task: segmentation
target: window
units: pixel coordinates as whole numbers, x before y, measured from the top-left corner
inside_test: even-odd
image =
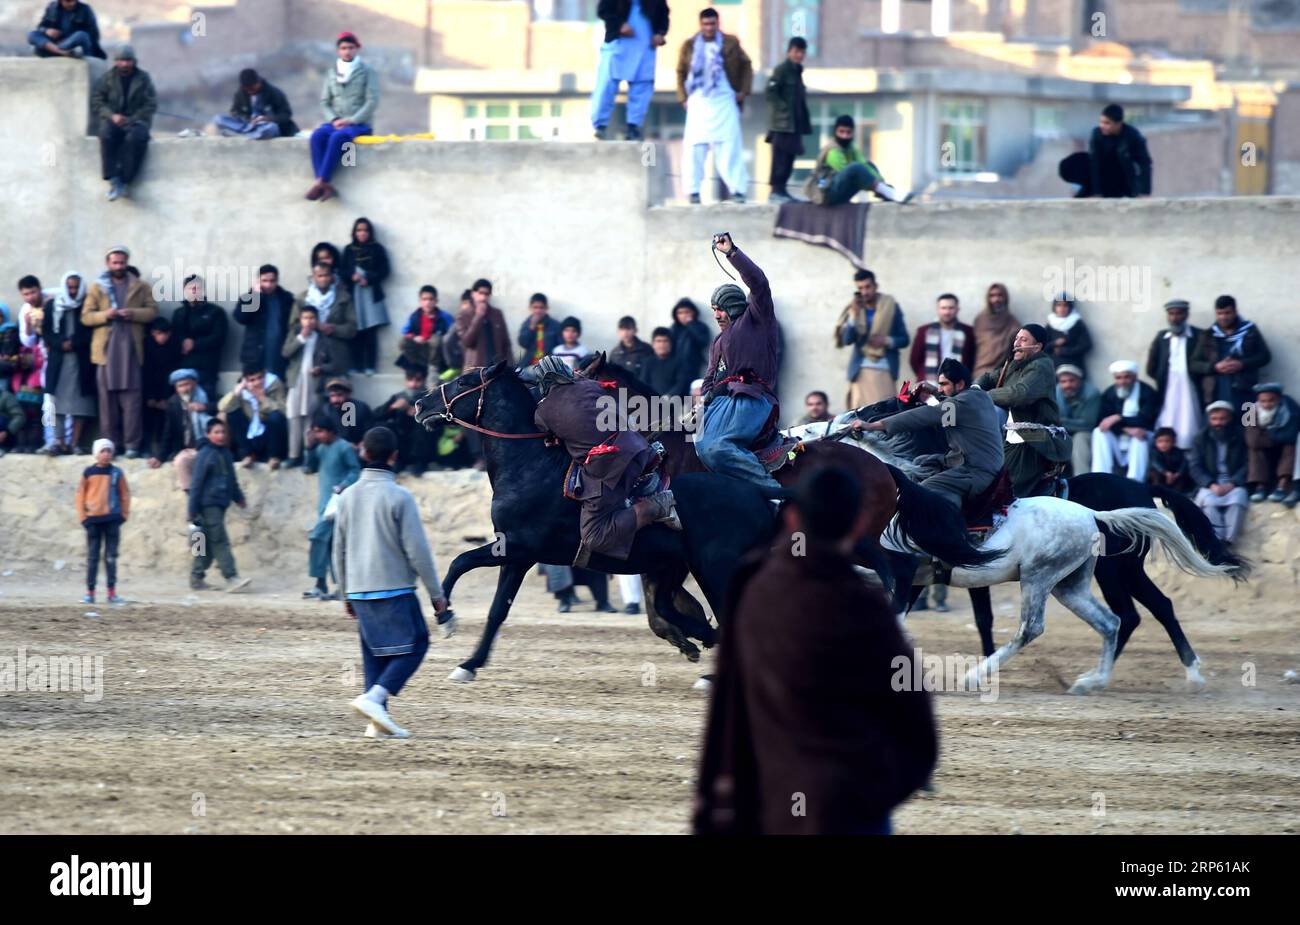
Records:
[[[559,101],[527,100],[520,101],[499,100],[495,101],[468,101],[464,103],[464,137],[469,140],[537,140],[556,137],[560,134],[562,106]]]
[[[1035,105],[1033,109],[1033,136],[1036,141],[1043,141],[1052,140],[1066,136],[1065,123],[1065,112],[1061,107],[1052,105]]]
[[[986,104],[979,100],[946,100],[940,102],[940,146],[939,173],[971,173],[983,170],[986,156],[985,136]]]

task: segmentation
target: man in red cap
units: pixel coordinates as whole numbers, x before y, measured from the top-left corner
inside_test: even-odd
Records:
[[[306,195],[307,199],[324,201],[338,194],[330,181],[344,150],[357,136],[372,134],[371,124],[379,99],[379,78],[375,71],[362,61],[358,54],[361,44],[352,32],[342,32],[336,41],[337,57],[334,68],[325,77],[320,98],[326,120],[311,134],[311,153],[316,181]]]

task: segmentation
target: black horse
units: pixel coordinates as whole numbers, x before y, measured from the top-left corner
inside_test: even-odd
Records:
[[[442,584],[449,600],[459,578],[475,568],[500,567],[497,589],[478,648],[452,674],[452,680],[469,681],[487,661],[495,637],[527,572],[538,563],[570,565],[579,546],[579,504],[563,496],[562,483],[571,458],[561,446],[547,446],[533,424],[536,402],[527,384],[511,369],[500,363],[488,368],[474,369],[426,394],[416,402],[416,420],[424,426],[436,426],[450,416],[482,433],[487,472],[493,489],[492,516],[497,535],[494,540],[455,557]],[[700,656],[690,637],[700,640],[707,649],[716,642],[716,631],[680,588],[689,573],[695,578],[714,613],[721,613],[725,591],[736,562],[753,548],[772,541],[777,531],[771,492],[751,483],[709,473],[682,475],[671,482],[683,531],[656,524],[640,529],[627,560],[594,554],[588,567],[606,573],[643,575],[646,585],[647,612],[652,630],[694,660]]]
[[[1109,511],[1133,507],[1155,508],[1158,499],[1170,510],[1181,530],[1211,564],[1234,566],[1234,581],[1246,580],[1252,564],[1232,552],[1218,537],[1206,515],[1187,497],[1164,486],[1153,486],[1109,473],[1086,473],[1067,479],[1069,500],[1095,511]],[[1190,678],[1199,661],[1175,614],[1173,604],[1145,573],[1145,560],[1150,548],[1142,546],[1125,552],[1097,558],[1095,576],[1108,606],[1121,620],[1116,653],[1117,657],[1142,619],[1134,603],[1141,603],[1166,630]],[[872,437],[894,455],[910,458],[923,454],[946,452],[946,443],[939,432],[918,431],[893,437]],[[970,588],[969,593],[983,653],[987,657],[996,650],[992,632],[993,613],[989,588]],[[895,398],[858,411],[859,418],[873,421],[904,409]],[[1110,548],[1124,548],[1130,544],[1101,527]],[[897,555],[891,557],[896,573],[905,572],[913,566]],[[913,602],[921,590],[916,587],[911,594]]]

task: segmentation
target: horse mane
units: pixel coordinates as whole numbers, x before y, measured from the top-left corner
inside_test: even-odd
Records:
[[[577,370],[587,378],[608,378],[617,379],[622,386],[635,393],[646,396],[661,396],[661,394],[652,388],[624,366],[608,359],[602,351],[590,355],[577,363]],[[589,369],[597,364],[598,360],[603,360],[598,370],[588,373]]]

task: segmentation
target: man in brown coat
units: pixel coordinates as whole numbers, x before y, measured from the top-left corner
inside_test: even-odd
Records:
[[[612,429],[601,425],[614,414],[603,407],[609,396],[596,380],[578,379],[559,356],[546,356],[536,365],[538,384],[543,396],[534,415],[536,427],[556,436],[581,468],[575,497],[582,502],[580,525],[581,544],[572,565],[583,568],[593,552],[619,559],[627,559],[637,530],[660,520],[680,529],[673,507],[672,491],[654,491],[659,482],[657,474],[651,474],[640,498],[628,505],[633,489],[655,457],[655,450],[635,431]]]
[[[353,370],[357,361],[352,346],[358,332],[356,310],[347,286],[339,281],[334,267],[326,263],[316,263],[312,269],[312,282],[296,299],[288,320],[286,340],[296,337],[301,328],[300,314],[303,306],[310,305],[316,309],[318,318],[317,329],[329,342],[329,352],[336,368]],[[247,365],[260,367],[264,365],[259,360]]]
[[[158,315],[158,307],[150,287],[128,264],[130,253],[126,246],[114,246],[106,252],[107,269],[90,288],[81,310],[81,323],[92,330],[91,361],[97,368],[100,432],[117,446],[125,446],[127,458],[135,459],[141,455],[143,439],[142,371],[145,329]]]
[[[743,203],[748,180],[740,121],[740,111],[753,83],[753,64],[735,36],[720,32],[718,11],[707,7],[699,15],[700,30],[681,46],[677,67],[677,98],[687,112],[683,141],[685,182],[692,203],[699,203],[705,162],[709,147],[713,146],[715,169],[722,178],[734,201]]]
[[[847,553],[866,530],[867,512],[859,508],[860,485],[849,471],[827,466],[806,476],[796,490],[796,509],[786,513],[790,535],[761,558],[741,565],[732,581],[698,780],[693,822],[696,834],[889,834],[891,810],[927,781],[936,761],[937,736],[928,693],[896,681],[919,655],[904,640],[884,593],[868,586],[853,568]],[[798,602],[797,613],[772,602]]]
[[[453,327],[453,333],[463,352],[463,370],[478,367],[486,368],[501,360],[510,365],[513,361],[509,332],[502,311],[489,303],[493,285],[486,279],[478,279],[470,291],[471,303],[460,310]],[[475,459],[474,468],[484,469],[481,437],[473,431],[465,431],[465,440],[471,454]]]

